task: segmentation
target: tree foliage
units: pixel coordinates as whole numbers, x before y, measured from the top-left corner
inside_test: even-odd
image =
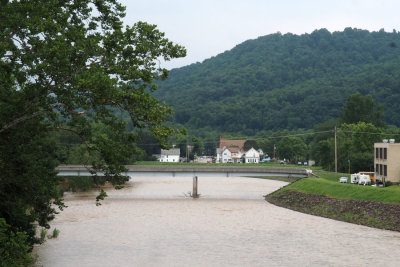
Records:
[[[361,122],[371,123],[378,127],[384,126],[382,119],[383,119],[383,109],[382,105],[374,106],[374,102],[372,96],[368,95],[364,96],[359,93],[356,93],[349,96],[346,101],[341,112],[340,111],[339,122],[342,123],[352,124],[356,123]]]
[[[160,83],[160,89],[155,93],[174,106],[174,122],[184,125],[190,133],[195,133],[199,136],[206,136],[210,131],[227,134],[253,136],[262,131],[271,131],[309,129],[322,122],[337,118],[347,97],[357,92],[363,95],[371,95],[372,99],[385,107],[384,121],[389,124],[400,126],[400,106],[396,104],[400,99],[399,87],[400,73],[400,34],[395,31],[390,33],[383,31],[371,32],[364,30],[347,28],[340,32],[330,32],[325,29],[316,30],[309,34],[297,35],[276,33],[243,42],[232,49],[202,62],[172,70],[169,79]],[[373,106],[375,112],[380,110]]]
[[[246,151],[251,150],[249,149],[253,148],[257,150],[260,148],[256,140],[246,140],[246,141],[243,146],[243,150]]]
[[[0,267],[21,266],[28,266],[33,263],[33,257],[29,254],[30,248],[27,242],[28,236],[23,232],[14,232],[10,230],[10,226],[6,223],[4,218],[0,218]]]
[[[345,172],[374,171],[374,143],[378,142],[382,140],[383,129],[377,127],[371,123],[360,122],[352,124],[344,124],[339,128],[338,141],[338,170]],[[348,163],[350,160],[350,171],[348,168]]]
[[[284,158],[290,161],[291,162],[302,161],[306,160],[307,150],[307,146],[303,140],[299,137],[293,136],[288,136],[290,137],[285,137],[280,140],[277,146],[277,153],[278,157],[282,159]]]
[[[350,124],[342,124],[338,129],[337,139],[338,171],[342,172],[351,173],[362,171],[374,171],[374,143],[381,141],[385,133],[384,128],[378,127],[371,123],[361,122]],[[332,132],[331,135],[325,139],[320,140],[314,144],[315,148],[313,150],[314,155],[317,160],[318,164],[327,170],[335,170],[334,153],[334,136]],[[350,164],[350,171],[349,168],[349,162]]]
[[[124,15],[124,7],[114,0],[90,0],[74,1],[42,0],[18,1],[6,0],[1,2],[0,14],[0,218],[4,218],[13,232],[27,232],[30,244],[35,243],[33,222],[38,221],[40,226],[48,227],[48,221],[54,218],[56,211],[52,204],[62,207],[57,189],[58,181],[55,170],[63,154],[59,152],[54,134],[63,131],[74,135],[89,153],[88,164],[93,172],[102,171],[106,179],[117,186],[128,179],[120,174],[124,169],[123,165],[135,150],[136,135],[126,132],[127,122],[117,116],[118,111],[128,113],[132,128],[147,128],[161,145],[165,145],[165,139],[176,132],[164,123],[171,114],[172,109],[152,96],[157,87],[154,81],[165,79],[169,72],[160,65],[159,59],[169,60],[173,58],[184,56],[186,52],[184,48],[171,42],[153,25],[142,22],[124,27],[121,19]]]

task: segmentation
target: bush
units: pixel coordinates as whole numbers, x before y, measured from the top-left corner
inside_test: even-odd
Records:
[[[11,266],[28,266],[33,264],[34,260],[30,252],[30,246],[28,240],[28,235],[24,232],[15,232],[10,229],[10,225],[7,224],[4,218],[0,218],[0,267]]]
[[[40,243],[44,243],[46,238],[47,233],[47,229],[42,228],[40,232]]]
[[[48,236],[49,239],[53,238],[57,238],[60,232],[61,231],[56,228],[54,228],[51,235],[48,235]]]
[[[385,187],[388,187],[393,185],[394,184],[390,181],[386,181],[385,183]]]
[[[62,191],[67,191],[71,190],[72,192],[87,191],[94,188],[99,184],[104,184],[106,180],[105,181],[105,177],[100,176],[96,177],[90,176],[72,176],[68,177],[65,177],[67,182],[62,185]]]

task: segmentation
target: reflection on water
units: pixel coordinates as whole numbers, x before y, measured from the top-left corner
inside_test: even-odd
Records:
[[[63,211],[51,225],[56,228],[62,230],[58,239],[49,240],[37,249],[40,259],[39,264],[46,266],[322,266],[397,266],[400,259],[399,233],[374,229],[307,215],[274,206],[264,201],[262,196],[277,189],[286,183],[276,181],[247,178],[199,177],[199,192],[202,198],[192,199],[186,196],[192,189],[192,177],[134,177],[123,190],[108,190],[108,197],[101,206],[96,207],[94,198],[97,192],[73,194],[66,194],[65,199],[68,208]]]

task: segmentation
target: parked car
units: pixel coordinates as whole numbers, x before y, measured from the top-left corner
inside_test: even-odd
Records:
[[[339,180],[340,183],[347,183],[348,182],[348,178],[346,177],[340,177]]]
[[[265,158],[261,160],[262,163],[266,163],[271,161],[272,160],[268,157],[269,158]]]

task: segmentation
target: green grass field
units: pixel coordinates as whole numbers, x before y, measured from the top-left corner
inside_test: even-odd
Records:
[[[344,176],[350,176],[347,174],[319,173],[320,178],[312,178],[302,179],[282,189],[283,190],[295,190],[300,192],[326,196],[341,199],[348,199],[372,201],[394,204],[400,204],[400,185],[394,185],[382,188],[383,187],[364,186],[360,185],[339,183],[339,177]]]

